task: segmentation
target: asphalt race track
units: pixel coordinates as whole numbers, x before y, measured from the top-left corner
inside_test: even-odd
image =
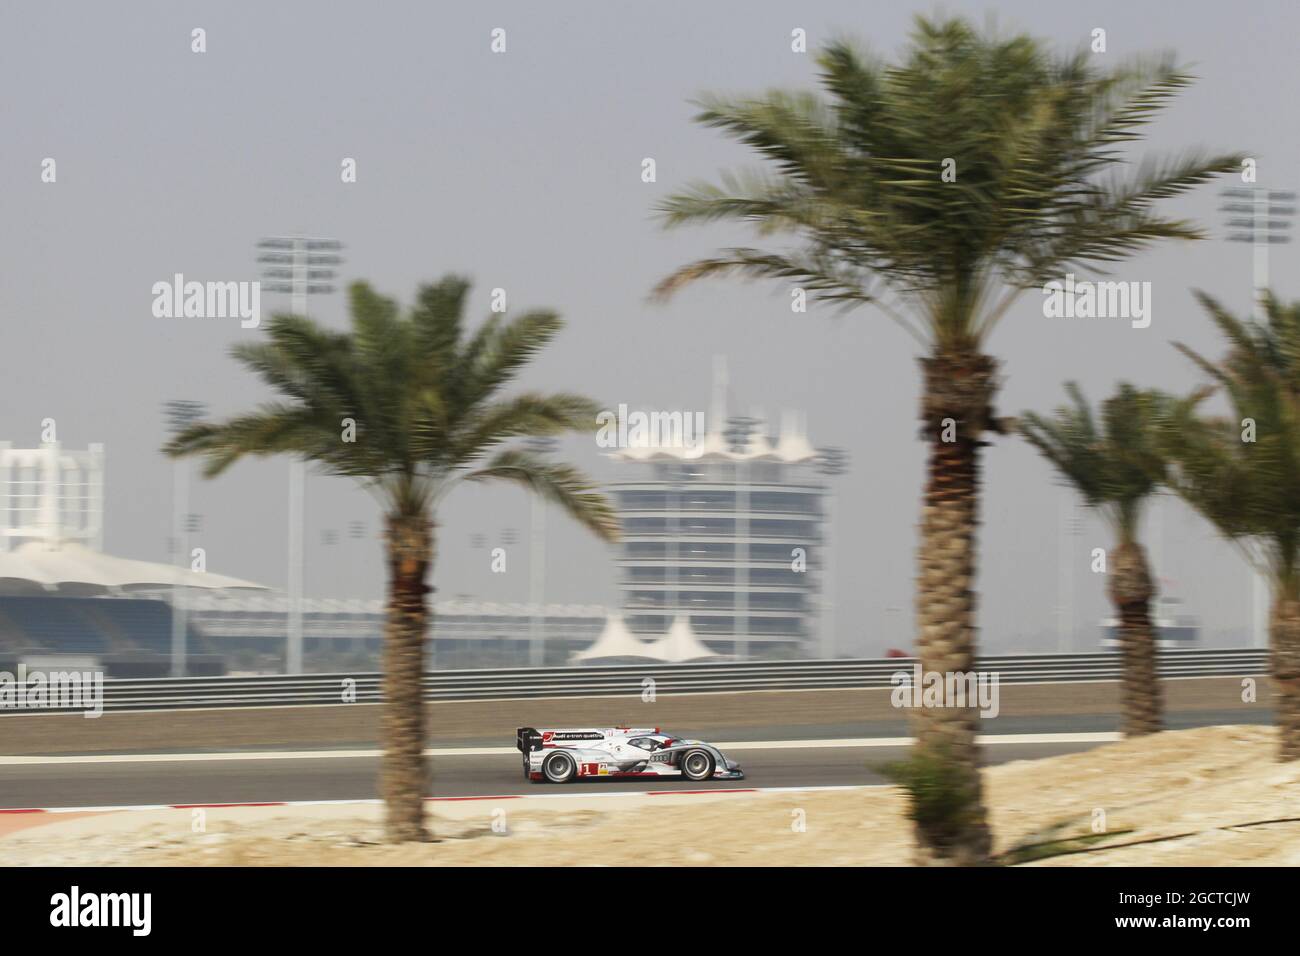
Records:
[[[289,754],[262,751],[225,758],[208,754],[173,754],[133,760],[131,755],[28,758],[0,758],[0,808],[88,807],[364,799],[376,798],[378,759],[371,753],[312,751]],[[906,756],[906,745],[819,745],[817,741],[803,743],[754,734],[741,748],[727,752],[746,771],[746,780],[693,784],[674,779],[625,779],[575,783],[560,787],[523,780],[520,755],[497,744],[493,753],[430,756],[431,778],[428,793],[438,797],[508,796],[563,792],[567,793],[751,787],[767,788],[866,785],[887,782],[873,767]],[[1069,736],[1089,732],[1076,721],[1041,717],[1013,731],[1066,737],[1048,742],[992,742],[982,749],[987,764],[1082,751],[1098,745],[1099,739],[1071,740]],[[1228,719],[1215,712],[1179,715],[1178,727],[1242,722],[1239,713]],[[822,744],[851,735],[820,734]]]
[[[378,759],[371,757],[295,757],[280,759],[130,763],[52,764],[7,766],[0,768],[0,808],[41,807],[122,806],[149,804],[199,804],[377,798]],[[432,757],[430,795],[444,797],[503,796],[520,794],[636,791],[674,789],[823,786],[878,784],[886,781],[868,766],[904,757],[906,746],[801,749],[773,748],[739,751],[731,755],[747,773],[745,781],[720,781],[696,784],[674,779],[639,778],[576,783],[561,787],[524,781],[519,754]],[[993,745],[986,749],[990,763],[1033,758],[1086,749],[1096,744]]]

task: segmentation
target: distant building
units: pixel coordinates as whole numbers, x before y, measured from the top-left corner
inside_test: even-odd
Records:
[[[430,668],[520,667],[529,665],[530,628],[535,615],[540,616],[545,665],[555,666],[567,663],[573,652],[591,646],[604,627],[607,614],[605,607],[588,605],[540,605],[447,601],[431,605],[432,629],[425,648]],[[245,595],[209,593],[182,596],[190,620],[210,646],[226,657],[231,670],[274,670],[284,652],[289,602],[284,594]],[[384,604],[381,600],[303,599],[304,662],[307,670],[317,672],[338,669],[380,669],[384,624]]]
[[[1152,622],[1157,634],[1157,646],[1159,650],[1191,649],[1199,645],[1200,623],[1196,618],[1183,612],[1183,601],[1173,597],[1159,597],[1152,605]],[[1100,644],[1104,650],[1115,651],[1120,650],[1119,633],[1119,620],[1109,616],[1101,622],[1102,639]]]
[[[680,616],[712,652],[741,659],[814,656],[815,652],[822,559],[823,484],[817,473],[818,456],[796,415],[785,415],[778,435],[770,435],[762,419],[726,419],[724,402],[716,395],[710,425],[703,438],[688,445],[645,442],[612,453],[626,476],[610,485],[623,524],[619,560],[623,615],[629,631],[643,638],[664,636]]]
[[[104,471],[104,445],[92,443],[85,452],[67,449],[54,442],[31,449],[15,449],[10,442],[0,442],[0,553],[11,551],[27,543],[77,543],[97,552],[103,550]]]
[[[173,588],[192,590],[260,589],[253,583],[184,567],[117,557],[103,551],[104,483],[104,446],[92,443],[85,451],[66,449],[54,441],[32,449],[16,449],[7,442],[0,443],[0,671],[34,659],[92,661],[111,676],[141,677],[166,675],[174,636],[184,632],[189,649],[189,673],[198,675],[221,674],[224,663],[183,620],[174,622],[170,604],[152,598],[155,593]]]

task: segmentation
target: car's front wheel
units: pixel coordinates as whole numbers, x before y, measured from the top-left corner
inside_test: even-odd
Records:
[[[560,752],[549,755],[543,765],[543,774],[550,783],[566,783],[572,780],[576,775],[576,763],[570,755]]]
[[[713,756],[705,750],[691,750],[682,755],[680,765],[683,776],[693,781],[703,781],[712,777],[715,765]]]

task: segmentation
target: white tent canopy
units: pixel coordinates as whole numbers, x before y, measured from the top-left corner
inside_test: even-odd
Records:
[[[682,662],[717,657],[715,653],[698,640],[686,616],[678,615],[667,633],[663,638],[653,642],[650,646],[655,657],[669,662]]]
[[[610,613],[605,626],[597,640],[589,647],[574,654],[572,660],[577,662],[601,659],[624,658],[636,658],[661,660],[655,649],[657,642],[649,643],[640,640],[628,630],[621,615]]]
[[[573,655],[572,660],[576,662],[625,658],[634,658],[672,663],[717,657],[695,635],[686,616],[677,616],[666,635],[654,641],[642,641],[628,630],[621,615],[611,613],[600,636],[590,647]]]
[[[209,572],[195,572],[187,568],[117,557],[99,552],[74,542],[63,542],[55,546],[40,541],[28,541],[10,552],[0,553],[0,594],[39,594],[54,590],[71,595],[95,595],[124,590],[144,590],[177,587],[211,589],[239,588],[244,589],[264,589],[262,585]]]

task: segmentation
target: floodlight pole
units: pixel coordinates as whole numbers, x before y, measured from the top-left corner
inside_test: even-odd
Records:
[[[749,659],[749,589],[750,533],[750,488],[748,482],[753,476],[743,470],[745,456],[749,451],[752,433],[759,423],[758,419],[745,416],[734,416],[728,420],[724,437],[728,442],[733,455],[732,460],[735,491],[733,498],[733,565],[734,569],[733,598],[733,658],[743,661]]]
[[[545,586],[545,504],[540,495],[535,493],[531,497],[530,576],[529,667],[541,667],[544,663],[543,607]],[[532,454],[543,457],[553,453],[558,444],[555,438],[539,436],[528,440],[525,445]]]
[[[843,475],[847,470],[848,455],[843,449],[836,447],[818,448],[818,456],[815,462],[818,472],[828,479],[825,497],[825,512],[823,516],[822,544],[818,562],[822,585],[823,618],[822,625],[821,658],[834,659],[835,652],[835,566],[831,556],[832,537],[831,533],[834,496],[834,483],[830,479]]]
[[[1269,285],[1269,245],[1289,243],[1288,230],[1295,215],[1296,192],[1274,191],[1254,186],[1247,188],[1232,188],[1221,191],[1221,196],[1229,201],[1219,211],[1245,218],[1230,218],[1226,220],[1229,241],[1250,242],[1252,247],[1253,269],[1252,316],[1258,324],[1266,321],[1265,300]],[[1252,571],[1252,644],[1258,648],[1268,647],[1267,621],[1269,585],[1265,574],[1259,565],[1261,556],[1258,549],[1254,549],[1255,562]]]
[[[287,584],[289,596],[288,632],[286,654],[286,674],[301,674],[303,667],[303,634],[302,611],[304,580],[304,553],[305,487],[306,465],[304,459],[295,455],[290,461],[288,499],[288,561]],[[294,290],[291,296],[291,311],[296,315],[307,315],[307,296],[305,276],[305,254],[294,254]],[[299,252],[304,244],[300,243],[294,252]]]
[[[183,569],[188,558],[188,526],[187,522],[189,474],[189,460],[178,458],[173,460],[173,514],[171,543],[174,561]],[[172,587],[170,675],[177,678],[187,675],[187,612],[181,605],[182,588],[178,580]],[[199,402],[184,400],[172,400],[164,403],[164,414],[171,431],[177,433],[202,418],[205,413],[204,405]]]
[[[173,474],[173,546],[175,550],[174,560],[183,568],[188,550],[188,535],[183,517],[188,509],[188,462],[179,460],[174,463]],[[181,606],[181,586],[177,583],[173,585],[172,597],[171,676],[177,678],[187,676],[187,623],[185,610]]]
[[[337,240],[298,236],[266,238],[257,244],[261,252],[257,260],[265,266],[262,273],[267,291],[289,293],[292,313],[306,317],[309,293],[330,293],[335,289],[327,282],[335,277],[334,267],[343,261],[336,251],[343,247]],[[290,462],[288,498],[288,562],[287,589],[288,603],[285,671],[289,674],[301,674],[303,667],[303,629],[302,618],[304,563],[303,550],[306,461],[295,456]]]
[[[1059,578],[1057,636],[1057,652],[1063,654],[1069,651],[1073,643],[1075,635],[1074,608],[1074,570],[1073,563],[1076,545],[1075,540],[1080,530],[1077,501],[1073,489],[1064,482],[1060,482],[1058,509],[1058,548]]]

